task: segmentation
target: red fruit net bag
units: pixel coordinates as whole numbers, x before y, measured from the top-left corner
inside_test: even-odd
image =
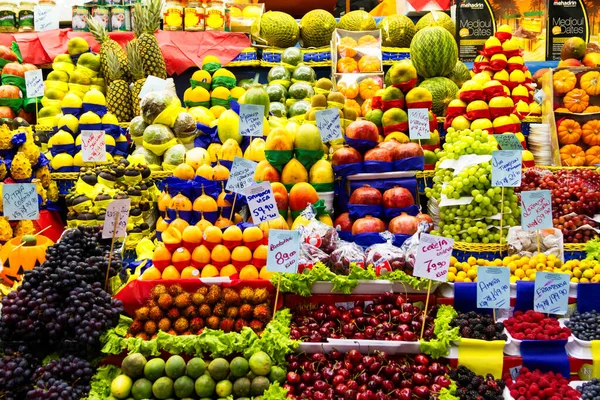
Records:
[[[302,273],[303,269],[312,269],[314,265],[318,262],[328,265],[330,256],[326,253],[321,250],[317,247],[304,242],[300,244],[299,263],[298,273]]]
[[[337,248],[330,255],[330,267],[333,272],[339,275],[348,275],[350,271],[351,262],[362,268],[365,268],[366,257],[362,247],[354,243],[347,242],[339,240]]]
[[[317,220],[313,219],[308,225],[301,230],[301,241],[316,247],[326,253],[331,254],[337,247],[338,243],[340,240],[338,233],[336,229]]]

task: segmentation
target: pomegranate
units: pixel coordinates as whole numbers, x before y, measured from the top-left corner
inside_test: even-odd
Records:
[[[349,201],[350,204],[367,205],[381,205],[382,201],[382,196],[378,189],[373,188],[367,185],[356,189],[352,194]]]
[[[346,136],[352,139],[363,140],[369,140],[375,142],[377,142],[379,138],[379,132],[377,126],[372,122],[364,120],[357,120],[350,123],[346,129]]]
[[[377,147],[367,151],[364,156],[364,161],[368,161],[392,162],[394,160],[393,155],[391,151],[387,149],[379,147]]]
[[[396,186],[384,192],[383,197],[383,204],[384,208],[406,208],[416,203],[412,194],[408,189],[401,187]]]
[[[359,151],[353,148],[349,147],[343,147],[338,149],[333,153],[332,158],[332,165],[334,166],[354,163],[358,163],[362,162],[362,156]]]
[[[404,144],[400,144],[399,156],[401,160],[402,159],[413,157],[422,156],[424,155],[423,150],[419,144],[415,143],[402,143]]]
[[[374,232],[376,233],[385,231],[386,227],[384,222],[381,219],[370,216],[367,216],[362,218],[357,219],[352,226],[352,234],[355,235],[357,234]]]
[[[433,229],[433,222],[432,218],[428,214],[420,213],[416,215],[416,217],[419,223],[419,224],[423,222],[429,224],[429,229],[426,231],[429,232]]]
[[[393,161],[398,160],[401,158],[401,145],[398,141],[394,140],[390,140],[381,143],[376,147],[380,148],[384,148],[390,151],[392,155],[392,159]]]
[[[388,229],[391,233],[396,234],[414,235],[417,231],[419,222],[417,218],[409,215],[403,212],[402,214],[392,219],[389,224]]]

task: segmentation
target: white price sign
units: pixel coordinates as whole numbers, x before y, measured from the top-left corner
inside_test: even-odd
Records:
[[[119,200],[115,200],[108,204],[105,215],[105,219],[103,227],[102,238],[113,238],[113,233],[116,238],[125,237],[127,230],[127,223],[129,215],[130,205],[130,199],[121,199]]]
[[[25,76],[26,92],[26,96],[29,98],[39,97],[44,95],[44,86],[42,70],[39,69],[34,70],[26,71],[24,75]]]
[[[413,275],[420,277],[443,282],[447,282],[447,276],[454,243],[454,240],[448,238],[422,233],[421,236],[416,258]]]
[[[106,148],[105,131],[101,130],[83,130],[81,133],[82,158],[84,162],[102,162],[106,161]]]
[[[259,184],[248,187],[245,190],[245,194],[252,218],[252,222],[257,225],[263,222],[273,220],[279,218],[279,213],[270,182],[266,181]]]
[[[429,111],[425,108],[417,108],[415,109],[408,109],[408,115],[409,135],[410,139],[430,139],[430,134]]]

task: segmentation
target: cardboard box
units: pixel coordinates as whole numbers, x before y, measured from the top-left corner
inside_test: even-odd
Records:
[[[596,0],[588,1],[593,4],[595,9],[589,9],[583,0],[549,0],[548,10],[549,10],[547,49],[548,60],[560,60],[560,55],[562,47],[566,40],[574,36],[579,37],[588,42],[598,43],[598,27],[597,7],[600,6],[600,1]]]

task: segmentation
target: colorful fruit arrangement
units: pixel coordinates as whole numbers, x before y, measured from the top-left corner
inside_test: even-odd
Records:
[[[285,378],[285,371],[280,367],[272,365],[272,359],[264,352],[257,352],[248,359],[238,356],[229,361],[223,358],[215,358],[207,362],[199,357],[193,357],[186,362],[180,355],[171,355],[166,361],[161,358],[154,358],[147,360],[141,353],[130,353],[123,361],[121,365],[122,374],[114,378],[110,384],[111,395],[117,398],[126,398],[130,395],[134,398],[153,399],[173,398],[184,399],[196,396],[203,398],[225,398],[231,396],[238,398],[262,395],[272,382],[283,382]]]
[[[308,342],[326,342],[327,338],[344,339],[388,340],[414,342],[419,340],[423,322],[423,313],[420,307],[406,301],[405,296],[388,293],[373,298],[373,303],[365,305],[365,301],[359,300],[354,302],[354,307],[348,308],[341,306],[321,304],[314,309],[294,312],[291,328],[291,338]],[[427,314],[423,338],[428,339],[434,338],[434,320],[437,311],[436,307],[429,307]]]
[[[40,98],[31,97],[26,93],[25,76],[25,72],[39,69],[34,64],[22,63],[21,55],[17,45],[15,50],[1,45],[0,50],[1,79],[0,92],[0,118],[4,124],[11,123],[15,120],[19,125],[25,122],[33,124],[36,118],[36,103],[39,104]]]
[[[484,315],[473,312],[466,313],[458,313],[458,315],[450,324],[451,327],[459,327],[459,332],[461,337],[491,341],[498,340],[506,341],[507,337],[504,331],[504,325],[500,322],[494,322],[494,318],[490,315]]]
[[[451,382],[448,377],[449,367],[423,354],[419,354],[413,357],[407,356],[391,356],[381,352],[376,352],[371,355],[362,354],[357,350],[351,350],[344,354],[335,350],[328,354],[321,353],[292,355],[288,356],[288,365],[287,382],[283,385],[288,391],[288,398],[295,399],[309,398],[318,399],[353,399],[364,400],[377,398],[380,393],[390,393],[396,398],[406,400],[415,398],[426,399],[439,395],[442,390],[449,387]]]
[[[561,327],[557,319],[552,317],[548,317],[542,313],[529,310],[524,313],[521,311],[516,311],[513,316],[504,321],[504,325],[512,338],[519,340],[567,340],[571,333],[570,328]]]
[[[527,400],[535,398],[550,400],[575,400],[581,398],[578,391],[569,386],[569,382],[560,374],[552,372],[543,373],[539,370],[531,371],[524,367],[519,370],[519,374],[515,380],[508,374],[504,376],[504,380],[512,398],[516,400]]]
[[[148,340],[154,338],[159,330],[174,335],[198,335],[205,327],[214,330],[220,329],[225,332],[240,332],[242,328],[248,326],[256,332],[261,332],[271,319],[273,310],[270,292],[265,287],[244,287],[239,290],[232,288],[222,288],[218,285],[203,286],[193,293],[188,293],[178,284],[174,284],[168,287],[159,283],[152,289],[150,297],[143,307],[138,308],[135,312],[135,318],[129,329],[129,335]]]
[[[374,36],[370,34],[365,35],[349,33],[344,33],[338,32],[336,37],[337,41],[336,71],[338,74],[359,73],[377,73],[382,71],[381,57],[376,55],[381,51],[381,39],[378,35]],[[358,40],[354,39],[358,36]]]

